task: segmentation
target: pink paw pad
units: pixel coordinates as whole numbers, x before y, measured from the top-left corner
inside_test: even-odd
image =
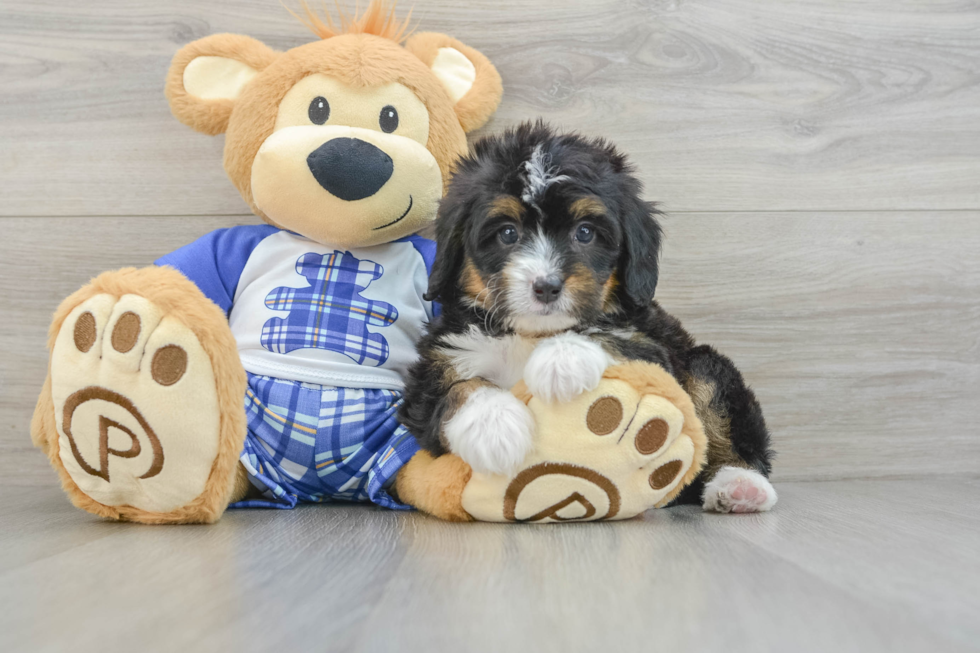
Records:
[[[767,478],[755,471],[732,467],[725,467],[720,470],[706,486],[703,497],[703,508],[707,510],[728,513],[747,513],[767,511],[775,504],[777,496],[774,489]]]
[[[751,512],[758,508],[756,507],[765,503],[768,496],[764,488],[760,488],[755,486],[743,479],[739,479],[731,490],[731,498],[735,503],[732,507],[732,512]]]

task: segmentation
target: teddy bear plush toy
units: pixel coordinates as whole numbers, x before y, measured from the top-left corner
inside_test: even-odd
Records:
[[[415,343],[439,309],[424,299],[435,243],[414,234],[434,219],[455,158],[467,153],[466,133],[486,123],[503,93],[499,74],[481,53],[444,34],[418,33],[409,37],[384,2],[373,2],[361,16],[344,19],[339,27],[308,12],[307,23],[321,39],[280,53],[247,36],[219,34],[186,44],[174,57],[165,86],[173,115],[190,127],[210,135],[225,134],[224,169],[250,207],[266,224],[218,230],[158,260],[153,267],[106,272],[66,299],[55,313],[49,336],[50,364],[32,424],[32,441],[46,453],[76,506],[106,518],[152,523],[213,522],[231,505],[291,508],[299,503],[335,500],[367,501],[393,509],[417,507],[449,520],[549,521],[627,517],[670,500],[701,469],[705,439],[689,399],[669,376],[650,367],[612,368],[598,390],[570,405],[538,404],[522,387],[514,388],[539,421],[536,451],[511,478],[476,475],[455,455],[431,458],[397,420],[406,371],[416,358]],[[651,395],[672,397],[674,419],[656,451],[627,452],[596,436],[619,428],[625,404],[632,415]]]

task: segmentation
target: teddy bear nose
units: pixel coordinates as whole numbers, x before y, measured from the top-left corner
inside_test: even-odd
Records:
[[[325,142],[310,154],[307,159],[308,166],[317,182],[326,190],[341,200],[354,201],[369,197],[378,192],[393,174],[393,161],[385,152],[370,143],[356,138],[338,137]]]

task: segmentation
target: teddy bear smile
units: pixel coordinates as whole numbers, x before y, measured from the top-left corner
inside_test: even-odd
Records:
[[[398,223],[402,221],[410,212],[413,206],[413,198],[410,194],[409,198],[409,202],[408,206],[404,212],[402,213],[400,217],[393,221],[385,224],[378,227],[373,228],[374,231],[380,230]]]

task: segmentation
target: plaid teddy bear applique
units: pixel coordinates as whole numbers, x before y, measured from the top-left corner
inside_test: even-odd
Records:
[[[398,310],[389,303],[366,299],[359,294],[384,273],[383,267],[372,261],[358,259],[349,252],[335,251],[329,254],[306,253],[297,260],[296,271],[310,282],[308,288],[278,287],[268,294],[264,304],[272,310],[289,311],[287,318],[271,318],[263,326],[261,344],[271,352],[285,353],[304,348],[320,348],[344,354],[359,364],[378,367],[388,359],[389,345],[383,336],[367,331],[367,326],[388,327],[398,319]]]

